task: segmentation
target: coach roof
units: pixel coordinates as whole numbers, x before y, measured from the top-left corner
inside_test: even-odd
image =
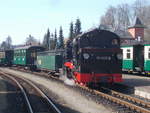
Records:
[[[41,46],[34,46],[30,45],[28,46],[16,47],[14,50],[27,49],[40,48],[44,48]]]

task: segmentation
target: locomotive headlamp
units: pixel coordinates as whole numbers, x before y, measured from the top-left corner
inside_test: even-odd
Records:
[[[83,55],[84,59],[89,59],[89,57],[90,57],[88,53],[84,53]]]
[[[117,53],[117,58],[121,60],[123,56],[122,55],[120,52],[118,55]]]

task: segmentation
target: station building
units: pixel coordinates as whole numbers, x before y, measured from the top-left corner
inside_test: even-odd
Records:
[[[142,42],[140,41],[145,41],[145,36],[144,38],[145,34],[145,28],[146,28],[139,18],[137,17],[135,20],[134,24],[128,27],[128,28],[126,31],[120,30],[113,31],[121,37],[121,43],[127,43],[139,41]]]

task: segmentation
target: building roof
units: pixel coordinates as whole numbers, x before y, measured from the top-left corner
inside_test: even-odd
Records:
[[[120,38],[125,39],[133,39],[132,35],[127,31],[121,30],[116,30],[114,31]]]
[[[127,28],[145,28],[145,27],[142,22],[139,18],[140,17],[136,17],[135,21],[134,21],[133,25],[132,25]]]
[[[127,43],[122,43],[121,46],[127,46],[140,45],[145,45],[150,44],[150,41],[141,41],[133,40]]]

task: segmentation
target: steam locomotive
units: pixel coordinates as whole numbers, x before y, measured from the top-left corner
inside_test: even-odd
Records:
[[[77,81],[76,82],[85,84],[98,83],[113,83],[122,82],[121,66],[122,64],[122,51],[120,48],[120,38],[115,34],[109,31],[97,29],[96,29],[89,31],[78,36],[73,40],[69,40],[67,44],[66,55],[65,59],[66,59],[65,65],[66,67],[66,71],[65,71],[68,78],[73,78]]]

